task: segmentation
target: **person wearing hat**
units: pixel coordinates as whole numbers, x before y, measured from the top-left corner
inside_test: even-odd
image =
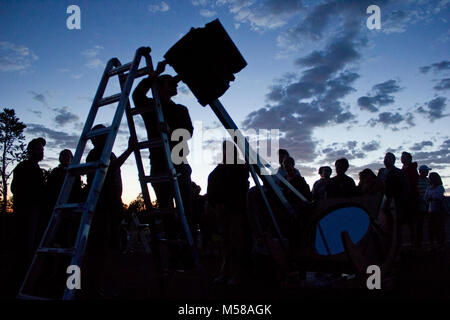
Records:
[[[184,148],[177,152],[172,152],[172,159],[176,170],[179,175],[178,180],[184,209],[186,217],[192,229],[190,221],[192,209],[192,187],[191,176],[192,170],[186,159],[189,152],[187,145],[187,139],[191,139],[193,132],[193,125],[187,107],[180,104],[176,104],[172,99],[177,93],[177,85],[179,81],[179,77],[173,77],[167,74],[161,75],[165,68],[166,62],[160,62],[157,67],[154,73],[140,82],[133,93],[133,100],[136,108],[145,110],[141,115],[146,127],[148,139],[160,139],[161,132],[167,133],[171,153],[175,146],[181,143],[180,141],[172,141],[172,134],[177,130],[184,129],[183,143],[186,143]],[[174,196],[172,192],[172,185],[168,182],[152,183],[160,209],[161,208],[172,208]],[[167,161],[163,148],[153,148],[150,153],[151,175],[159,175],[168,173]],[[174,216],[164,218],[164,222],[166,237],[170,239],[183,239],[184,237],[181,225]],[[146,96],[156,80],[159,98],[165,123],[159,123],[156,111],[154,99]],[[173,160],[182,160],[177,163]]]
[[[43,232],[48,221],[42,221],[44,217],[43,213],[45,201],[44,193],[45,181],[43,171],[39,166],[39,162],[44,158],[44,147],[46,143],[45,139],[40,137],[32,140],[28,143],[26,153],[26,159],[18,164],[13,171],[13,177],[11,185],[11,190],[13,194],[13,210],[16,222],[15,242],[16,260],[16,275],[17,285],[20,285],[30,264]]]
[[[416,231],[418,236],[418,241],[423,241],[423,235],[424,221],[427,211],[428,206],[424,198],[425,193],[427,189],[430,185],[430,182],[428,177],[429,171],[433,170],[426,165],[421,165],[418,170],[419,171],[418,186],[419,193],[420,197],[419,202],[419,213],[417,227]]]

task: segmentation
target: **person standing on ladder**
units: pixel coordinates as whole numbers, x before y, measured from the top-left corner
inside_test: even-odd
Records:
[[[183,159],[181,163],[177,164],[174,160],[173,148],[180,142],[171,141],[172,133],[178,129],[185,129],[189,134],[189,139],[193,135],[193,125],[187,108],[172,101],[172,97],[177,96],[177,86],[179,79],[166,74],[160,75],[165,69],[166,61],[159,62],[154,73],[140,82],[133,93],[133,100],[136,108],[141,108],[148,111],[141,113],[147,131],[148,139],[159,139],[161,131],[167,133],[172,154],[172,160],[178,175],[178,181],[185,213],[187,219],[192,231],[192,227],[190,221],[192,209],[192,193],[191,174],[192,170],[186,159],[188,152],[187,148],[183,148],[180,153],[174,155]],[[152,183],[157,199],[160,208],[173,208],[173,198],[172,185],[168,182],[162,182],[158,183]],[[169,173],[167,161],[162,148],[153,148],[150,153],[151,176]],[[183,230],[173,215],[164,219],[166,237],[171,240],[182,237]],[[149,99],[146,95],[153,85],[155,79],[157,86],[165,123],[158,123],[154,97]]]

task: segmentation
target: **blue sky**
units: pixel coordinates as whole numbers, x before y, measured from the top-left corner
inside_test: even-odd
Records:
[[[297,166],[311,185],[319,177],[316,173],[320,165],[332,165],[337,158],[344,156],[350,160],[350,174],[357,180],[357,173],[367,166],[375,170],[382,167],[382,158],[387,150],[394,151],[398,159],[402,151],[409,151],[419,163],[429,165],[443,176],[446,189],[450,189],[450,137],[449,120],[450,56],[449,0],[365,1],[226,0],[144,1],[0,1],[0,108],[12,107],[27,125],[26,137],[44,136],[48,142],[42,168],[57,166],[57,154],[64,148],[75,148],[105,64],[111,57],[117,57],[124,63],[130,61],[138,47],[150,45],[154,62],[161,61],[165,52],[192,27],[200,27],[218,17],[249,64],[239,74],[221,100],[235,121],[245,129],[281,129],[280,146],[288,149],[297,161]],[[200,105],[182,84],[175,101],[187,106],[193,121],[201,121],[203,127],[218,127],[211,110]],[[140,192],[132,156],[122,169],[124,188],[123,200],[128,203]],[[213,169],[217,147],[204,144],[204,151],[210,161],[193,165],[193,179],[206,191],[207,174]],[[66,26],[67,6],[77,4],[81,10],[81,30],[69,30]],[[366,8],[373,3],[381,8],[381,30],[368,30]],[[126,145],[128,128],[124,122],[113,152],[119,155]],[[107,111],[99,117],[99,122],[108,123],[111,113]],[[116,93],[119,87],[113,82],[108,92]],[[145,137],[145,132],[139,128],[141,137]],[[170,66],[166,72],[174,74]]]

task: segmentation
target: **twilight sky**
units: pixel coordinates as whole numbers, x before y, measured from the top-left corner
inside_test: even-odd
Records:
[[[288,149],[311,186],[318,177],[317,168],[322,165],[334,166],[335,159],[346,156],[350,163],[350,175],[358,182],[357,173],[367,166],[377,171],[387,150],[397,155],[397,166],[402,167],[399,159],[402,151],[410,151],[419,165],[426,164],[442,175],[446,190],[450,190],[450,131],[449,124],[450,54],[450,0],[427,1],[419,0],[388,1],[344,0],[319,1],[295,0],[260,0],[68,1],[0,1],[0,108],[14,108],[21,120],[27,124],[26,135],[27,141],[36,136],[46,137],[45,159],[40,166],[48,169],[56,166],[59,152],[66,147],[74,151],[106,62],[116,56],[124,63],[131,61],[136,48],[150,45],[154,62],[161,61],[165,52],[192,27],[201,27],[218,17],[249,65],[238,74],[221,101],[237,124],[244,129],[279,129],[281,133],[280,147]],[[217,136],[205,130],[220,127],[209,107],[203,108],[182,83],[174,101],[188,106],[204,161],[190,161],[193,169],[192,179],[206,191],[207,176],[214,167],[218,152]],[[123,200],[127,203],[140,192],[134,158],[130,157],[122,169],[124,188]],[[68,5],[77,4],[81,10],[81,30],[69,30],[66,25]],[[381,29],[368,30],[366,8],[377,4],[381,10]],[[118,155],[127,147],[128,129],[124,120],[113,152]],[[107,124],[112,117],[112,109],[103,109],[97,122]],[[107,94],[118,93],[118,84],[112,81]],[[140,137],[145,137],[142,122],[138,121]],[[175,74],[169,66],[166,71]]]

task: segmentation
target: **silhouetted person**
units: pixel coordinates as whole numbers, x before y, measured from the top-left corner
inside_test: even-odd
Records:
[[[371,169],[367,168],[365,169],[359,173],[359,183],[357,187],[358,191],[359,194],[364,195],[371,195],[379,193],[384,193],[384,184],[382,180],[376,176],[374,172]]]
[[[295,168],[295,160],[289,156],[284,158],[283,163],[283,168],[286,173],[286,180],[309,201],[313,200],[309,185],[307,183],[304,178],[300,173],[298,169]],[[282,188],[288,201],[296,199],[297,197],[288,187],[283,184]]]
[[[110,257],[112,250],[119,249],[120,237],[119,230],[123,212],[123,206],[121,197],[122,193],[122,183],[120,167],[121,167],[133,150],[134,143],[130,138],[128,149],[118,158],[111,152],[109,166],[98,200],[89,235],[86,255],[88,268],[88,289],[92,290],[90,294],[100,294],[102,278],[105,268],[105,263]],[[93,137],[91,141],[94,147],[88,154],[86,161],[88,163],[100,160],[106,142],[107,134]],[[87,190],[89,191],[92,185],[96,173],[89,173],[87,176]],[[93,131],[104,128],[104,125],[97,125],[92,128]]]
[[[390,214],[393,205],[397,214],[397,221],[398,235],[401,242],[401,233],[400,235],[401,227],[405,220],[405,212],[407,207],[408,197],[408,181],[406,176],[404,172],[396,167],[395,168],[395,163],[396,159],[394,154],[389,152],[385,154],[384,162],[386,169],[385,194],[387,199],[385,203],[384,209],[387,214],[388,218],[392,218]]]
[[[279,158],[279,162],[280,166],[277,171],[277,174],[279,174],[284,178],[286,178],[287,174],[287,173],[283,167],[283,162],[285,158],[290,157],[290,156],[289,152],[285,149],[279,149],[278,152]],[[276,183],[280,185],[284,185],[283,184],[280,180],[275,174],[273,177],[273,178]],[[298,174],[300,174],[297,168],[294,170],[298,172]]]
[[[429,171],[432,169],[425,165],[421,165],[419,168],[418,189],[419,191],[419,210],[417,228],[417,233],[418,241],[422,242],[423,238],[423,232],[425,216],[427,215],[428,207],[427,203],[424,198],[425,193],[430,184],[428,177]]]
[[[420,217],[419,206],[419,197],[418,182],[419,176],[417,170],[417,162],[412,162],[412,155],[407,152],[403,152],[401,156],[401,161],[403,165],[402,169],[406,176],[408,181],[408,199],[407,214],[405,218],[410,230],[411,238],[412,245],[419,246],[422,241],[419,237],[422,233],[421,231],[419,236],[418,233],[418,228],[423,229],[423,221]]]
[[[22,281],[34,255],[36,249],[39,243],[44,222],[43,212],[45,209],[45,196],[44,198],[45,182],[43,172],[38,163],[43,160],[44,154],[45,139],[41,138],[37,138],[30,141],[27,146],[27,159],[19,163],[13,171],[13,177],[11,185],[11,190],[13,194],[13,209],[16,221],[15,243],[16,265],[15,269],[18,283]]]
[[[431,245],[434,245],[434,241],[436,240],[438,245],[443,248],[445,243],[445,217],[447,209],[447,205],[445,202],[446,200],[444,194],[445,192],[440,175],[436,172],[432,172],[429,176],[430,184],[425,193],[424,198],[429,204],[429,237]]]
[[[327,196],[326,192],[328,183],[329,182],[332,171],[331,167],[327,166],[323,166],[319,168],[318,173],[319,174],[321,178],[314,183],[312,191],[312,196],[313,200],[318,200],[325,199]]]
[[[222,236],[222,256],[223,262],[219,274],[216,280],[220,282],[228,280],[228,284],[235,284],[239,283],[243,275],[243,261],[246,255],[248,257],[247,247],[249,241],[245,237],[249,235],[248,228],[248,221],[245,214],[247,194],[249,187],[248,176],[249,178],[249,168],[247,164],[239,164],[238,161],[237,149],[231,141],[224,141],[222,146],[223,148],[223,162],[212,171],[208,177],[208,203],[213,208],[216,213],[219,230]],[[229,152],[233,152],[233,157],[226,157]],[[233,163],[227,163],[227,159],[233,159]]]
[[[144,121],[149,139],[159,139],[161,130],[167,133],[171,151],[180,142],[171,141],[171,137],[173,132],[178,129],[183,129],[192,136],[193,132],[193,128],[190,116],[188,110],[185,106],[173,102],[172,99],[177,93],[177,87],[178,79],[169,75],[158,75],[164,71],[165,66],[165,62],[159,64],[154,74],[142,80],[136,88],[133,94],[134,105],[138,108],[149,110],[141,114]],[[172,162],[175,156],[179,156],[185,160],[180,164],[174,164],[177,172],[180,176],[178,178],[178,183],[180,188],[183,205],[188,222],[190,221],[192,209],[192,195],[191,174],[192,170],[186,159],[188,152],[187,148],[178,154],[172,154]],[[172,190],[172,184],[168,182],[161,183],[152,183],[160,208],[172,208],[174,196]],[[169,172],[165,155],[162,148],[155,148],[150,151],[151,175],[167,174]],[[166,236],[170,239],[180,238],[184,239],[184,232],[180,223],[173,214],[171,217],[167,216],[164,221],[165,226]],[[147,92],[151,89],[154,81],[156,81],[164,119],[166,125],[158,123],[154,99],[146,96]]]
[[[349,163],[347,159],[343,158],[336,160],[335,164],[336,176],[331,178],[327,186],[327,198],[345,198],[354,196],[356,193],[356,188],[354,180],[350,177],[345,174],[345,173],[349,167]]]
[[[48,216],[47,220],[49,220],[52,213],[62,187],[66,175],[67,169],[74,157],[70,149],[63,149],[59,155],[59,160],[60,164],[55,168],[51,170],[47,178],[46,192],[47,200],[47,211]],[[65,220],[64,227],[59,230],[58,241],[62,241],[61,246],[64,247],[69,247],[68,240],[74,238],[74,233],[76,232],[77,226],[74,225],[75,223]],[[82,202],[81,195],[81,177],[75,177],[71,194],[68,201],[70,203],[77,203]]]

